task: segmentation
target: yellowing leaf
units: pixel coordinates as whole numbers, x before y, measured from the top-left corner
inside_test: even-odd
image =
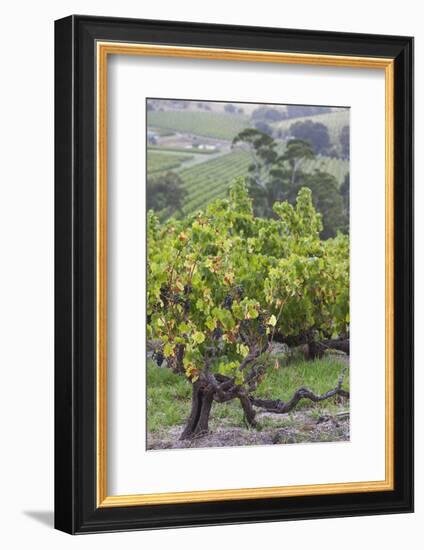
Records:
[[[176,288],[180,291],[183,291],[184,290],[184,286],[181,281],[176,281],[175,284]]]
[[[248,355],[249,351],[249,347],[243,344],[238,344],[237,346],[237,350],[240,355],[244,358]]]
[[[228,285],[232,285],[234,281],[234,273],[232,272],[227,272],[224,276],[224,283]]]
[[[275,327],[276,323],[277,323],[277,319],[276,319],[275,315],[271,315],[271,317],[269,319],[268,324],[274,327]]]
[[[174,346],[170,343],[168,343],[164,346],[163,351],[165,357],[169,357],[173,354],[174,348]]]
[[[208,318],[205,323],[205,324],[210,331],[211,329],[211,331],[216,328],[216,326],[217,322],[215,318],[208,317]]]
[[[194,343],[199,344],[203,343],[205,339],[205,335],[202,332],[198,331],[193,334],[192,339]]]

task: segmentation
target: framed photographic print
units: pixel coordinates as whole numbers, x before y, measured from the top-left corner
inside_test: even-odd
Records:
[[[70,16],[55,23],[55,526],[71,534],[109,531],[404,512],[413,510],[413,234],[413,38],[404,37],[77,16]]]

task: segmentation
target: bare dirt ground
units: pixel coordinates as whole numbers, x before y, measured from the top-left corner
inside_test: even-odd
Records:
[[[247,446],[260,445],[275,445],[303,443],[349,441],[350,436],[349,413],[343,413],[323,415],[318,417],[310,412],[296,412],[288,415],[281,415],[269,413],[257,413],[257,419],[262,426],[260,431],[246,428],[223,426],[212,427],[211,432],[207,435],[191,441],[180,441],[179,437],[183,428],[181,425],[155,433],[148,433],[147,440],[147,450],[194,448]]]

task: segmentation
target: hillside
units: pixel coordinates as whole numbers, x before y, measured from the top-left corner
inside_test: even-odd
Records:
[[[152,111],[148,112],[148,126],[163,129],[213,138],[227,140],[232,140],[236,134],[249,125],[248,118],[240,114],[235,115],[231,114],[214,112],[186,111],[181,110],[177,111]]]

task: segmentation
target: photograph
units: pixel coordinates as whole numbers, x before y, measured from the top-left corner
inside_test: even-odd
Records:
[[[349,374],[350,284],[349,210],[350,184],[350,106],[275,104],[150,97],[146,99],[146,165],[145,184],[147,240],[146,405],[146,450],[345,442],[350,440]]]

